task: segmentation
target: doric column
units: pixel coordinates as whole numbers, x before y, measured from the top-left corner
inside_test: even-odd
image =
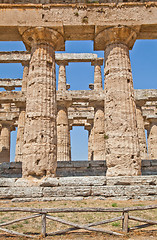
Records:
[[[57,161],[70,161],[70,153],[69,148],[70,144],[69,139],[69,129],[68,118],[68,114],[67,107],[65,106],[61,106],[58,108],[57,121]]]
[[[72,130],[72,128],[73,127],[69,126],[69,161],[73,160],[71,158],[71,139],[70,130]]]
[[[6,123],[5,125],[5,123],[3,124],[2,125],[0,139],[0,163],[5,162],[10,162],[10,131],[11,133],[10,125]]]
[[[148,120],[150,124],[149,123],[149,127],[147,131],[148,143],[148,150],[149,158],[152,159],[157,159],[157,117],[155,116],[148,116],[147,119]]]
[[[102,106],[96,105],[94,108],[94,116],[93,135],[93,150],[94,148],[93,160],[105,160],[105,142],[104,135],[105,131],[104,120],[105,122],[104,114],[104,110]],[[94,72],[94,90],[97,91],[102,91],[102,79],[101,70],[101,66],[103,63],[103,59],[99,59],[92,61],[92,65],[96,66],[95,67]]]
[[[27,90],[28,75],[29,73],[29,64],[23,64],[24,67],[23,72],[22,87],[21,91],[22,90],[24,92],[28,91]]]
[[[102,90],[102,80],[101,69],[101,65],[103,65],[103,59],[95,59],[97,60],[93,60],[91,63],[91,65],[94,65],[94,90]]]
[[[15,162],[22,162],[23,156],[23,152],[22,154],[24,143],[24,135],[25,119],[25,115],[26,109],[24,108],[20,108],[20,112],[18,122],[17,136],[16,145]],[[22,88],[21,90],[27,94],[26,92],[27,92],[28,72],[29,74],[29,65],[27,64],[24,65],[23,73]]]
[[[24,136],[25,120],[25,108],[20,108],[20,112],[18,120],[18,126],[17,133],[16,146],[15,161],[16,162],[22,162],[23,158],[23,154],[24,140]]]
[[[86,127],[86,130],[88,130],[88,159],[89,161],[94,160],[94,128],[92,123],[91,126],[91,127],[87,129]]]
[[[142,110],[140,106],[136,106],[136,111],[137,121],[138,135],[140,146],[140,153],[141,159],[147,159],[147,153],[146,138],[145,134],[144,121],[142,113]]]
[[[106,146],[107,175],[108,176],[130,176],[137,175],[141,174],[141,166],[140,151],[137,128],[136,109],[134,95],[133,82],[132,77],[130,60],[129,55],[129,50],[133,45],[136,38],[136,32],[130,28],[121,26],[119,27],[114,27],[108,28],[102,31],[96,36],[95,40],[95,44],[96,50],[105,49],[105,67],[104,71],[105,75],[105,112]]]
[[[69,135],[70,137],[68,118],[68,112],[67,107],[64,103],[62,106],[62,103],[58,109],[57,118],[57,161],[70,161],[71,159],[71,155],[70,140]],[[59,66],[58,85],[58,91],[62,91],[63,92],[67,90],[66,83],[66,65],[68,65],[68,62],[66,61],[57,61],[57,63]]]
[[[100,107],[95,107],[94,112],[94,159],[92,160],[105,160],[105,122],[104,109]]]
[[[66,65],[68,65],[68,62],[64,61],[58,61],[57,63],[59,64],[59,68],[58,83],[58,90],[61,91],[66,91]]]
[[[22,36],[23,40],[26,45],[31,47],[31,58],[29,66],[29,76],[27,85],[26,104],[26,119],[24,135],[23,160],[23,176],[43,177],[44,176],[54,176],[56,171],[57,161],[57,142],[56,119],[57,115],[56,96],[56,87],[55,64],[55,51],[56,47],[63,43],[63,39],[62,35],[55,30],[48,28],[40,27],[35,28],[25,29],[20,29]]]

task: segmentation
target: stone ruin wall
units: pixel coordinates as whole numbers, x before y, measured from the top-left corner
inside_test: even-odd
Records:
[[[107,166],[107,176],[136,176],[141,174],[141,159],[147,159],[144,129],[148,131],[148,149],[150,159],[157,159],[157,122],[156,107],[157,95],[156,90],[134,90],[129,53],[137,39],[156,39],[157,21],[156,23],[157,6],[155,2],[142,1],[138,3],[131,1],[127,3],[111,1],[104,1],[100,4],[96,3],[62,4],[57,4],[43,1],[44,5],[32,1],[24,2],[17,1],[15,5],[10,1],[0,4],[0,27],[1,33],[0,40],[22,40],[29,52],[21,53],[21,59],[16,60],[17,53],[8,54],[1,53],[1,62],[22,62],[24,66],[23,80],[1,80],[3,87],[10,91],[17,86],[21,86],[22,92],[0,92],[1,113],[1,148],[0,159],[9,162],[10,142],[10,132],[18,125],[16,152],[16,161],[21,161],[23,165],[23,176],[41,177],[46,176],[53,177],[56,173],[57,161],[71,161],[69,130],[74,126],[83,125],[89,132],[89,160],[106,160]],[[105,86],[103,91],[102,87],[101,70],[102,60],[94,57],[89,60],[95,66],[94,79],[94,85],[90,84],[91,91],[68,91],[69,86],[66,82],[65,66],[69,63],[69,57],[63,54],[55,57],[55,51],[64,50],[64,40],[94,40],[94,50],[105,50]],[[56,88],[55,61],[60,65],[58,91],[56,95]],[[12,19],[9,18],[10,10],[12,14]],[[31,8],[28,3],[32,3]],[[89,110],[88,115],[85,113]]]

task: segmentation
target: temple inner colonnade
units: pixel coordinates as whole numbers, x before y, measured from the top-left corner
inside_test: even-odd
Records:
[[[56,54],[56,62],[59,66],[58,85],[58,89],[56,94],[57,108],[57,161],[71,161],[71,149],[70,132],[73,126],[83,126],[88,132],[88,160],[105,160],[105,149],[108,136],[105,131],[104,98],[105,93],[102,87],[102,81],[101,66],[103,63],[103,58],[98,58],[96,54],[67,54]],[[1,162],[10,162],[10,132],[14,130],[18,126],[17,135],[15,162],[21,162],[23,158],[24,132],[25,123],[26,101],[26,90],[28,75],[28,65],[30,56],[27,52],[23,52],[21,58],[21,52],[0,52],[0,62],[14,62],[16,59],[24,65],[23,74],[23,79],[0,79],[0,86],[8,91],[6,92],[1,92],[1,140]],[[136,105],[136,110],[138,133],[138,137],[140,145],[140,153],[141,159],[155,159],[157,158],[155,150],[154,140],[157,137],[154,130],[154,139],[148,133],[148,154],[147,151],[145,132],[146,128],[149,132],[153,126],[152,121],[156,119],[157,110],[156,109],[156,94],[157,96],[156,90],[134,90]],[[70,86],[66,81],[66,67],[69,62],[91,62],[91,65],[94,65],[94,83],[89,85],[90,90],[81,90],[75,91],[69,90]],[[21,92],[11,91],[16,87],[21,87]],[[15,60],[11,60],[13,56]]]
[[[27,52],[0,53],[0,62],[21,62],[24,67],[23,76],[22,80],[1,79],[0,85],[9,91],[0,93],[1,115],[0,114],[1,130],[1,136],[0,141],[1,147],[0,158],[0,162],[9,162],[10,146],[10,132],[18,125],[15,161],[22,162],[23,177],[33,176],[31,177],[55,176],[56,173],[57,161],[70,161],[71,157],[70,134],[69,133],[73,126],[83,126],[89,131],[88,146],[88,155],[89,160],[106,160],[107,166],[107,176],[136,176],[141,174],[141,159],[147,158],[147,151],[145,135],[145,128],[148,133],[148,151],[150,159],[157,159],[157,110],[156,106],[157,96],[157,90],[134,90],[129,53],[137,39],[142,38],[146,38],[146,32],[149,32],[148,38],[151,38],[150,33],[150,28],[139,22],[137,27],[136,23],[137,17],[126,25],[120,21],[105,24],[103,17],[101,24],[96,15],[94,8],[89,6],[84,10],[80,10],[80,15],[83,16],[81,11],[86,12],[89,10],[89,17],[84,17],[81,23],[78,14],[78,32],[74,34],[76,26],[76,22],[71,22],[72,27],[68,29],[67,24],[70,20],[64,12],[66,7],[59,6],[63,16],[62,22],[63,26],[56,16],[56,22],[46,21],[41,23],[38,19],[38,15],[41,10],[41,6],[39,6],[39,12],[35,12],[36,16],[36,20],[31,26],[27,14],[31,10],[26,8],[25,15],[25,22],[22,24],[17,24],[18,19],[14,22],[14,31],[9,22],[6,29],[10,27],[10,31],[8,37],[2,28],[2,40],[10,39],[8,40],[22,40],[26,46]],[[90,84],[90,90],[73,91],[69,90],[70,86],[66,82],[66,67],[69,62],[78,62],[81,61],[90,62],[94,67],[94,84]],[[89,54],[80,55],[74,54],[61,54],[55,55],[55,51],[64,51],[64,43],[69,37],[70,41],[75,39],[80,40],[92,39],[94,42],[94,50],[104,50],[104,72],[105,77],[104,90],[102,87],[101,65],[103,64],[103,59],[99,58],[95,55]],[[55,63],[59,64],[58,92],[56,90],[56,82]],[[55,14],[53,6],[48,9],[45,7],[47,15],[42,14],[42,19],[49,15]],[[12,92],[11,90],[17,86],[21,86],[21,92]],[[91,17],[92,13],[95,14],[95,25]],[[16,12],[16,6],[12,11],[13,17]],[[150,26],[155,21],[153,17],[150,21]],[[8,18],[8,9],[5,13],[5,18]],[[152,11],[155,16],[156,4]],[[146,11],[146,15],[150,15],[142,6],[142,11]],[[2,17],[4,13],[0,9],[0,13]],[[0,26],[6,26],[3,21]],[[37,5],[31,8],[36,10]],[[18,18],[22,16],[19,11]],[[85,30],[81,31],[81,26]],[[154,39],[156,36],[152,34]],[[15,34],[10,34],[15,31]]]

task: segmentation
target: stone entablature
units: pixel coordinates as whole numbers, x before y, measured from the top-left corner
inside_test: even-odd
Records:
[[[0,16],[1,20],[0,25],[1,31],[0,40],[4,41],[8,41],[8,39],[14,41],[18,41],[22,40],[19,32],[17,27],[40,27],[40,26],[56,28],[61,32],[64,32],[64,40],[94,40],[96,35],[105,28],[112,26],[125,25],[130,26],[134,26],[134,28],[137,33],[137,39],[157,39],[157,25],[156,21],[157,9],[157,1],[150,1],[152,2],[145,1],[145,2],[113,3],[106,3],[96,4],[92,3],[64,4],[19,4],[0,4]],[[21,8],[25,10],[21,12]],[[10,15],[12,16],[10,19]]]
[[[31,4],[29,3],[36,4],[74,4],[76,3],[85,4],[83,3],[88,4],[102,3],[113,4],[124,3],[128,2],[133,3],[133,2],[138,3],[136,2],[142,3],[146,3],[150,1],[150,2],[154,2],[155,1],[147,0],[118,0],[118,2],[115,1],[117,0],[96,0],[98,1],[92,0],[65,0],[67,1],[61,0],[26,0],[0,0],[0,3],[8,4]]]

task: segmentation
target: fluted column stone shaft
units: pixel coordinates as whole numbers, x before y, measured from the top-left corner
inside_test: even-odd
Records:
[[[94,160],[94,128],[92,123],[91,128],[92,129],[88,130],[88,159],[89,161]]]
[[[157,118],[152,119],[154,118],[150,119],[149,118],[150,123],[149,128],[147,132],[148,140],[148,148],[149,158],[152,159],[157,159]]]
[[[20,107],[20,112],[18,120],[18,126],[17,133],[16,146],[15,161],[16,162],[22,162],[23,156],[24,139],[24,135],[25,121],[25,109],[21,108]]]
[[[71,152],[70,144],[70,140],[69,135],[70,137],[68,118],[68,113],[67,106],[64,105],[64,104],[58,109],[57,118],[57,161],[70,161],[71,157],[70,150]],[[58,91],[62,91],[62,92],[66,91],[66,65],[68,65],[69,64],[65,61],[60,61],[58,62],[59,66],[58,85]]]
[[[101,70],[101,66],[103,63],[103,61],[101,60],[95,60],[90,64],[94,65],[94,90],[102,90],[102,77]]]
[[[71,130],[73,129],[69,127],[69,161],[73,160],[71,158],[71,139],[70,130]]]
[[[129,48],[131,49],[136,38],[136,32],[130,28],[121,26],[106,29],[97,35],[96,40],[98,45],[104,47],[105,51],[105,67],[104,71],[105,75],[105,103],[104,107],[105,111],[106,145],[107,176],[130,176],[137,175],[141,174],[141,166],[140,151],[137,128],[136,109],[134,94],[133,84],[129,54]]]
[[[16,145],[15,162],[22,162],[23,156],[23,152],[22,154],[24,143],[24,136],[25,120],[25,116],[26,110],[24,108],[20,108],[20,112],[18,122],[17,136]],[[23,74],[22,87],[21,91],[26,93],[27,91],[27,85],[29,69],[29,65],[27,63],[25,66],[24,64]]]
[[[24,92],[28,91],[27,90],[27,85],[29,70],[29,64],[24,64],[23,74],[22,85],[22,89],[20,89]]]
[[[138,135],[140,146],[140,155],[142,159],[147,159],[147,151],[146,138],[145,134],[144,121],[142,113],[142,110],[140,106],[137,106],[136,109],[137,121]]]
[[[105,122],[104,109],[100,107],[98,107],[93,110],[95,110],[94,117],[94,159],[92,160],[105,160]]]
[[[30,176],[37,177],[50,176],[54,176],[56,171],[57,163],[57,140],[56,119],[57,115],[56,96],[56,87],[55,64],[55,51],[54,51],[56,43],[62,38],[61,34],[54,30],[46,28],[41,27],[39,28],[32,28],[27,30],[23,32],[22,36],[25,43],[31,47],[31,58],[29,66],[29,75],[27,87],[26,102],[26,120],[24,136],[23,163],[23,177]]]
[[[68,115],[68,113],[67,108],[63,106],[58,110],[57,119],[57,161],[70,161],[70,153],[69,148],[70,150],[69,133]]]
[[[58,83],[58,90],[61,91],[66,91],[66,65],[68,65],[68,63],[64,62],[60,62],[59,64],[59,68]]]
[[[0,163],[5,162],[10,162],[10,134],[11,128],[10,130],[10,125],[6,124],[2,124],[2,127],[0,137]]]

